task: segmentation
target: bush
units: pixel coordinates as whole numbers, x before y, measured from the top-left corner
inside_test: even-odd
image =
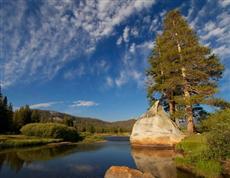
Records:
[[[20,130],[23,135],[32,136],[42,137],[49,138],[60,138],[66,141],[78,141],[79,139],[79,135],[76,129],[75,128],[66,126],[66,125],[54,123],[31,123],[33,124],[28,124],[22,127]]]
[[[209,131],[207,135],[207,141],[209,148],[209,156],[213,158],[221,159],[225,159],[230,158],[230,109],[226,109],[228,110],[223,110],[215,113],[213,114],[206,120],[202,123],[203,128],[207,131]]]

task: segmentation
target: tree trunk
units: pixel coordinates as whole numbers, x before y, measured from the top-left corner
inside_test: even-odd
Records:
[[[195,132],[195,129],[193,119],[192,107],[190,106],[186,106],[187,108],[186,107],[187,113],[187,130],[189,134],[191,134]]]
[[[193,132],[194,134],[195,128],[193,120],[193,115],[192,106],[193,105],[189,104],[188,100],[190,97],[190,93],[188,91],[186,86],[185,85],[184,92],[184,96],[186,103],[186,111],[187,125],[187,129],[188,133],[192,134]]]
[[[175,121],[174,112],[175,114],[175,102],[172,100],[170,100],[169,103],[169,110],[172,120]]]
[[[186,71],[185,67],[183,67],[181,68],[181,72],[184,82],[184,97],[186,104],[185,106],[186,108],[185,112],[186,110],[187,125],[187,129],[188,133],[192,134],[194,132],[195,128],[193,120],[193,115],[192,106],[189,101],[191,96],[190,95],[188,88],[188,85],[186,77]],[[181,63],[183,60],[181,52],[181,47],[179,42],[177,39],[177,44],[178,52],[180,57]],[[177,36],[177,33],[175,33],[175,36]],[[174,22],[173,20],[173,23],[175,26]]]

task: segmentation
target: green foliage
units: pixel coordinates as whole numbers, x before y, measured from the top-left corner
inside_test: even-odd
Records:
[[[22,107],[19,109],[15,111],[13,120],[13,124],[15,132],[19,132],[20,128],[26,124],[31,123],[32,121],[32,117],[31,119],[32,113],[32,112],[27,104],[26,106]],[[35,117],[37,116],[32,116]],[[34,117],[33,119],[35,119]]]
[[[74,120],[69,117],[65,116],[64,115],[63,123],[68,126],[72,126],[71,127],[74,125],[73,121]]]
[[[225,159],[230,158],[230,109],[226,109],[215,113],[211,115],[210,116],[210,117],[202,122],[202,124],[203,130],[208,131],[207,138],[207,142],[209,146],[209,156],[212,158],[221,159]]]
[[[192,135],[182,140],[182,142],[181,142],[176,145],[176,149],[178,150],[182,150],[186,153],[191,153],[192,151],[194,155],[195,154],[203,152],[203,151],[208,149],[206,142],[207,143],[206,135],[205,134],[201,134],[199,135]]]
[[[223,68],[217,56],[214,55],[209,48],[200,44],[196,34],[182,16],[178,10],[172,10],[166,14],[164,21],[163,33],[157,36],[154,48],[152,54],[149,59],[150,66],[147,70],[148,85],[147,90],[147,95],[152,101],[157,96],[161,96],[158,98],[164,98],[169,104],[171,117],[186,117],[188,120],[188,124],[192,124],[194,106],[198,104],[207,103],[206,100],[212,97],[217,92],[217,82],[222,76]]]
[[[39,116],[39,121],[37,122],[46,123],[57,123],[64,124],[68,126],[72,126],[76,128],[78,132],[85,132],[104,133],[114,133],[115,131],[121,134],[122,133],[130,133],[135,122],[135,119],[131,119],[126,121],[108,122],[97,119],[85,117],[72,116],[64,113],[55,112],[51,111],[39,110],[32,110],[32,112],[36,111]]]
[[[225,99],[217,98],[209,98],[211,99],[207,99],[204,103],[205,104],[212,105],[223,110],[224,109],[229,109],[230,107],[230,103],[224,100]]]
[[[50,143],[59,142],[63,140],[61,139],[43,138],[30,137],[21,135],[0,135],[0,146],[1,150],[3,148],[20,147],[34,146],[47,144]]]
[[[72,127],[67,127],[66,125],[54,123],[34,123],[32,124],[28,124],[22,127],[20,130],[22,133],[23,134],[29,136],[33,136],[49,138],[59,138],[68,141],[78,141],[80,138],[78,133],[76,129]]]
[[[177,166],[187,170],[191,171],[196,174],[199,175],[209,178],[217,178],[220,176],[222,169],[221,165],[218,161],[214,160],[209,160],[199,159],[193,160],[189,157],[184,158],[178,157],[176,157],[175,160]]]
[[[40,116],[38,111],[36,110],[32,110],[31,118],[31,122],[39,122],[40,120]]]
[[[90,133],[92,134],[96,132],[94,131],[96,131],[94,126],[92,124],[90,127]]]
[[[101,135],[93,134],[89,132],[81,132],[80,135],[81,139],[83,142],[84,143],[90,143],[104,141],[104,139]]]
[[[176,150],[183,151],[184,153],[184,157],[176,157],[175,161],[177,166],[180,167],[187,169],[193,172],[198,175],[201,175],[205,177],[216,178],[221,174],[222,168],[220,163],[218,160],[209,157],[209,148],[207,136],[206,134],[202,134],[198,135],[192,135],[188,137],[187,137],[178,144],[176,146]]]

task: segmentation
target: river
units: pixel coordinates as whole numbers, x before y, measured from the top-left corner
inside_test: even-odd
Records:
[[[175,155],[174,151],[170,150],[156,150],[148,148],[131,148],[127,138],[121,138],[109,137],[107,142],[90,144],[81,144],[73,146],[46,146],[29,148],[11,149],[0,151],[0,178],[102,178],[109,167],[113,165],[122,166],[127,166],[131,168],[136,168],[144,172],[150,172],[155,176],[161,178],[192,178],[194,176],[176,169],[175,165],[172,159]]]

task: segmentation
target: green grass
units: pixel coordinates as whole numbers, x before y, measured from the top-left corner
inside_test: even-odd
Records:
[[[193,135],[186,138],[176,145],[176,149],[177,151],[181,151],[184,153],[184,157],[176,157],[175,160],[177,167],[189,170],[198,175],[210,178],[215,178],[219,177],[222,171],[221,165],[219,161],[215,160],[209,160],[207,156],[208,150],[207,140],[205,134],[202,134],[198,135]]]
[[[88,132],[83,132],[79,134],[81,135],[80,136],[82,139],[82,143],[91,143],[104,141],[104,137],[100,135],[94,134],[92,134]]]
[[[201,153],[201,152],[206,150],[208,149],[206,135],[204,134],[201,134],[197,135],[192,135],[188,137],[186,137],[183,141],[176,145],[176,150],[180,150],[187,154],[188,153],[194,153],[192,154]]]
[[[21,135],[0,135],[0,149],[6,148],[17,147],[22,147],[33,146],[42,145],[50,143],[55,143],[60,142],[63,140],[61,139],[43,138],[33,137]]]

